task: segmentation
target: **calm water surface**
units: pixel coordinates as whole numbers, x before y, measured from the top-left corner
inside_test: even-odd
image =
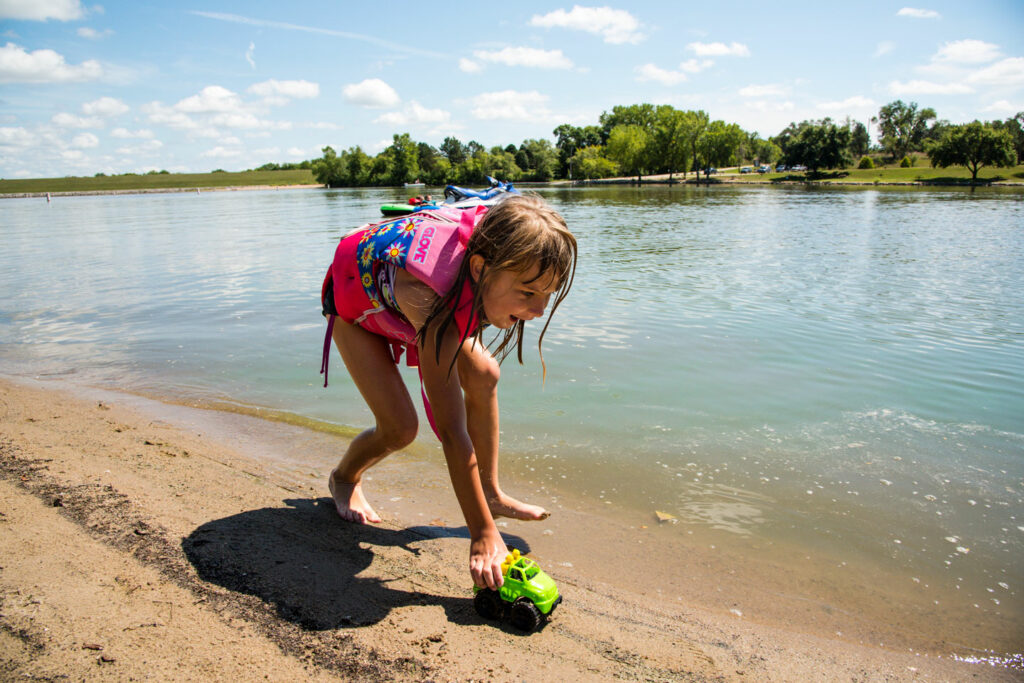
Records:
[[[685,529],[699,527],[732,538],[768,538],[876,566],[956,598],[985,619],[1020,629],[1024,602],[1024,208],[1021,194],[997,191],[660,187],[540,190],[564,215],[581,243],[576,283],[545,338],[546,382],[542,387],[533,330],[523,368],[506,362],[502,384],[503,443],[507,466],[536,482],[649,514],[656,509],[677,516]],[[335,353],[330,388],[322,390],[317,372],[324,328],[318,301],[320,282],[340,233],[376,217],[378,205],[404,197],[392,190],[287,191],[7,200],[0,204],[0,371],[10,374],[60,375],[166,397],[268,407],[313,420],[358,427],[370,420]]]

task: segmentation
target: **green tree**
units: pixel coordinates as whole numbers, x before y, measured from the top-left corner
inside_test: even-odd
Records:
[[[750,135],[741,148],[743,151],[737,151],[737,161],[741,161],[745,159],[762,164],[773,165],[782,155],[782,150],[776,143],[770,140],[764,140],[755,133]]]
[[[393,144],[384,152],[390,154],[392,159],[391,170],[391,184],[399,185],[419,180],[420,173],[419,158],[419,148],[417,143],[413,141],[408,133],[393,135]]]
[[[445,138],[439,149],[452,165],[456,166],[464,161],[467,156],[467,151],[464,145],[455,137],[450,136]]]
[[[348,177],[348,184],[356,186],[363,186],[369,183],[373,163],[373,159],[362,150],[360,146],[354,146],[348,150],[343,155]]]
[[[870,137],[866,125],[860,122],[854,122],[851,131],[850,151],[852,156],[863,156],[868,153],[870,146]]]
[[[844,168],[852,164],[852,158],[849,151],[851,135],[850,127],[838,126],[827,117],[819,122],[804,121],[800,126],[795,138],[790,138],[784,157],[788,165],[803,164],[813,173],[821,169]]]
[[[611,130],[606,147],[607,157],[618,163],[623,173],[637,176],[638,183],[642,181],[642,173],[648,160],[650,143],[650,135],[642,126],[630,124],[617,125]]]
[[[698,168],[705,169],[705,177],[710,177],[709,169],[713,166],[728,165],[735,157],[736,153],[747,137],[745,133],[738,124],[727,124],[723,121],[718,120],[708,123],[698,139],[696,147],[697,152],[696,157],[699,164]]]
[[[1015,116],[1008,118],[1004,121],[994,121],[989,125],[996,130],[1001,130],[1008,133],[1013,143],[1014,149],[1018,160],[1024,159],[1024,112],[1018,112]]]
[[[651,141],[651,148],[650,155],[656,169],[660,172],[668,171],[670,183],[674,172],[681,171],[685,174],[690,158],[690,148],[687,142],[687,117],[685,113],[669,105],[660,105],[656,108]]]
[[[347,170],[344,166],[343,160],[339,158],[332,146],[327,146],[322,149],[324,156],[320,159],[314,161],[312,167],[313,175],[317,182],[329,187],[340,187],[348,184],[346,176]]]
[[[452,166],[448,159],[442,157],[438,157],[429,170],[425,169],[421,169],[422,173],[421,180],[428,185],[446,185],[452,172]]]
[[[569,169],[569,159],[575,154],[577,150],[586,147],[604,144],[601,127],[595,126],[577,127],[567,123],[560,125],[554,129],[553,134],[556,139],[555,147],[558,151],[560,169],[557,174],[562,177],[567,177]]]
[[[395,185],[393,166],[394,168],[394,158],[390,146],[374,157],[372,157],[371,164],[367,174],[367,179],[366,184],[377,186]]]
[[[698,144],[701,137],[707,128],[710,120],[708,114],[702,110],[692,111],[685,111],[684,128],[683,136],[690,149],[690,158],[692,165],[692,170],[699,173],[701,167],[698,157]]]
[[[599,120],[602,133],[602,143],[606,145],[614,128],[620,125],[635,125],[650,133],[654,128],[656,116],[656,108],[651,104],[645,104],[621,105],[614,106],[611,112],[604,112],[600,115]]]
[[[617,164],[604,156],[604,147],[597,145],[580,148],[570,160],[570,164],[574,178],[587,179],[596,179],[616,176],[620,172]]]
[[[930,146],[928,151],[932,166],[945,168],[952,165],[966,166],[972,175],[972,184],[976,183],[978,171],[985,166],[1013,166],[1017,161],[1012,139],[1008,131],[1000,131],[976,121],[963,125],[948,127],[940,138]]]
[[[526,139],[520,146],[515,157],[516,163],[524,172],[525,176],[532,180],[539,181],[548,181],[553,179],[558,170],[559,162],[558,152],[548,139]]]
[[[883,106],[880,110],[878,117],[882,146],[891,154],[894,159],[901,158],[913,151],[920,151],[929,129],[929,122],[936,119],[936,112],[931,108],[918,109],[918,105],[914,103],[905,104],[900,99]]]
[[[423,182],[430,185],[444,185],[451,165],[438,149],[424,142],[417,143],[417,145],[420,174],[419,178]]]
[[[497,145],[490,152],[480,155],[482,164],[485,174],[502,181],[511,182],[518,180],[521,175],[521,170],[515,162],[515,155]]]

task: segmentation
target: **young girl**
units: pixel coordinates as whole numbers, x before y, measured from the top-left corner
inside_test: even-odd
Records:
[[[453,486],[470,534],[470,571],[475,585],[493,588],[502,585],[501,563],[508,551],[493,521],[498,515],[533,521],[548,517],[545,509],[508,497],[498,484],[498,451],[499,429],[497,390],[500,362],[514,348],[521,364],[524,322],[542,316],[553,297],[552,315],[571,288],[576,262],[576,242],[561,216],[538,197],[512,195],[492,208],[426,211],[360,229],[341,239],[321,293],[329,331],[356,385],[374,415],[376,424],[356,437],[329,478],[329,488],[341,518],[358,523],[381,521],[363,494],[361,478],[369,467],[412,442],[417,432],[417,411],[396,366],[404,350],[409,365],[418,365],[427,416],[442,445]],[[500,330],[493,356],[484,345],[480,334],[487,325]],[[330,349],[325,339],[324,374]],[[541,331],[538,349],[551,318]]]

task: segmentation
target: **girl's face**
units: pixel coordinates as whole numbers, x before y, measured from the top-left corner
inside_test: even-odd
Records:
[[[501,270],[490,274],[486,287],[482,295],[483,299],[484,316],[489,323],[499,329],[509,329],[520,320],[530,320],[542,316],[551,296],[557,290],[558,284],[554,271],[539,276],[539,266],[535,265],[525,271]],[[475,254],[471,259],[471,275],[477,283],[482,272],[483,258]]]

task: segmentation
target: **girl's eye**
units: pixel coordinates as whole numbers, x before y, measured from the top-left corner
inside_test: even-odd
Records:
[[[534,296],[534,292],[529,291],[525,290],[521,290],[521,292],[524,296],[528,298]]]

